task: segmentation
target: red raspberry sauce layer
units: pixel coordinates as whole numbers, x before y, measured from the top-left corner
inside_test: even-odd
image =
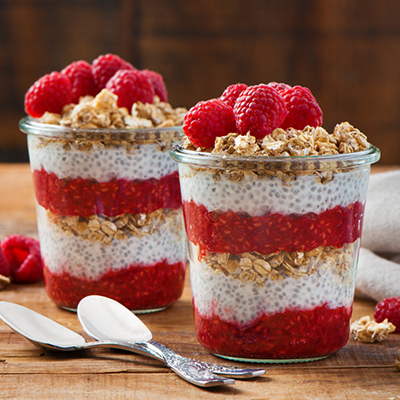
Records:
[[[320,246],[332,246],[338,248],[342,247],[345,243],[352,243],[361,236],[364,205],[358,201],[346,207],[337,206],[320,214],[310,213],[304,215],[272,213],[257,217],[253,217],[247,214],[230,211],[222,213],[218,213],[214,211],[208,211],[204,205],[199,206],[192,200],[189,202],[183,201],[183,208],[186,230],[188,238],[194,245],[199,245],[201,253],[210,252],[239,254],[246,252],[257,252],[261,254],[268,254],[280,251],[309,251]]]
[[[347,344],[350,329],[349,324],[352,308],[341,307],[332,309],[325,304],[314,309],[306,310],[288,309],[284,311],[270,315],[263,314],[252,322],[242,326],[236,323],[227,322],[222,320],[214,312],[212,317],[206,317],[199,314],[194,306],[195,326],[196,334],[199,341],[206,349],[215,354],[234,357],[257,359],[290,359],[323,357],[331,354]]]
[[[183,291],[185,278],[185,264],[181,262],[169,264],[165,260],[152,266],[144,266],[132,265],[128,268],[116,271],[111,270],[95,280],[90,280],[83,278],[76,278],[65,272],[61,274],[53,274],[45,264],[44,267],[44,281],[46,290],[50,298],[61,307],[75,309],[81,299],[86,296],[96,294],[112,298],[121,303],[131,310],[147,310],[165,307],[169,306],[181,297]]]
[[[151,178],[147,180],[135,180],[115,179],[108,182],[100,182],[82,178],[70,179],[66,178],[60,179],[53,173],[49,173],[43,169],[33,171],[33,177],[36,199],[41,206],[57,215],[88,217],[92,215],[100,215],[114,216],[129,213],[133,214],[140,213],[150,213],[161,208],[178,209],[181,205],[181,200],[178,171],[159,179]]]

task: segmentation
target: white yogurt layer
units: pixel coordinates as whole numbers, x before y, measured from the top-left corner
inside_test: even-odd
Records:
[[[66,272],[75,277],[91,279],[96,279],[110,270],[117,271],[136,264],[143,266],[150,266],[165,260],[170,264],[181,262],[186,263],[186,242],[183,229],[177,229],[177,224],[183,223],[182,219],[175,220],[167,219],[154,234],[140,237],[135,236],[119,240],[114,239],[109,245],[99,242],[92,242],[66,233],[48,220],[45,209],[37,205],[37,210],[39,225],[39,233],[42,256],[51,273],[61,273]]]
[[[94,144],[92,149],[88,151],[79,150],[72,145],[69,150],[65,150],[63,144],[59,141],[50,142],[44,147],[41,139],[32,135],[28,135],[28,141],[31,170],[39,170],[43,168],[49,173],[53,173],[59,178],[73,178],[93,179],[99,182],[107,182],[115,178],[128,180],[139,179],[143,180],[151,178],[159,179],[178,170],[177,164],[170,158],[168,150],[162,152],[159,146],[152,144],[142,144],[131,154],[123,146],[115,147],[105,147],[100,144]]]
[[[300,175],[293,181],[285,184],[276,176],[255,176],[251,174],[245,174],[243,180],[239,181],[229,180],[226,174],[220,174],[217,181],[213,179],[214,174],[207,170],[196,170],[194,174],[190,166],[180,164],[179,168],[182,197],[183,201],[189,202],[193,200],[197,205],[203,205],[210,211],[219,210],[223,212],[229,211],[240,212],[245,212],[252,216],[260,216],[270,212],[286,214],[294,213],[298,214],[313,213],[317,214],[339,205],[345,207],[357,201],[365,202],[370,169],[346,172],[335,172],[333,180],[324,184],[317,182],[313,175]]]
[[[331,308],[336,308],[341,306],[350,307],[353,300],[355,281],[356,266],[339,275],[337,269],[326,268],[321,264],[315,273],[301,277],[288,277],[276,280],[267,280],[261,285],[248,281],[242,282],[238,279],[233,279],[220,271],[213,270],[203,262],[199,262],[195,256],[190,261],[190,275],[193,299],[200,315],[211,318],[212,312],[216,313],[222,320],[238,323],[242,325],[250,322],[264,313],[271,314],[293,308],[304,309],[312,309],[326,303]],[[355,264],[359,245],[359,239],[353,245],[354,262]]]

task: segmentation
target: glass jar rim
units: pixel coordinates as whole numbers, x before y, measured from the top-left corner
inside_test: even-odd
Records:
[[[177,139],[183,137],[183,131],[182,126],[165,127],[159,128],[155,127],[151,128],[132,129],[126,128],[77,128],[69,127],[53,124],[49,124],[41,122],[32,117],[26,116],[19,121],[19,128],[23,133],[52,139],[77,138],[83,137],[87,139],[97,139],[100,137],[108,137],[112,136],[113,139],[130,139],[139,140],[162,139]]]
[[[323,155],[299,156],[251,156],[223,154],[216,154],[185,149],[179,144],[172,147],[170,153],[171,157],[177,162],[183,164],[190,164],[198,167],[223,169],[266,170],[270,169],[287,170],[295,171],[296,170],[337,169],[359,167],[372,164],[376,162],[380,159],[380,150],[376,147],[372,145],[366,150],[350,153]]]

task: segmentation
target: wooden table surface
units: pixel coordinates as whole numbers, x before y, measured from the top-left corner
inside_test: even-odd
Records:
[[[400,335],[390,335],[383,343],[371,344],[358,343],[351,338],[345,347],[330,358],[316,362],[280,365],[264,364],[267,371],[264,376],[245,381],[236,381],[235,385],[205,389],[196,387],[187,383],[158,362],[151,359],[117,350],[98,349],[69,353],[48,352],[38,348],[16,333],[0,320],[0,399],[177,399],[225,399],[229,398],[252,399],[400,399],[400,374],[392,366],[400,350]],[[37,237],[33,190],[28,164],[0,164],[0,240],[13,232]],[[153,333],[154,340],[159,341],[185,356],[222,364],[235,365],[211,355],[201,347],[195,336],[194,331],[189,282],[187,276],[185,289],[182,298],[166,311],[139,316]],[[78,321],[76,314],[60,309],[50,301],[46,294],[42,282],[30,285],[12,284],[0,291],[0,299],[24,305],[86,336]],[[353,315],[353,320],[365,315],[372,316],[375,302],[368,300],[356,298]]]

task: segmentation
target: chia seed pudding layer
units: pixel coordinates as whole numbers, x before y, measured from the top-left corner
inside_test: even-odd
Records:
[[[67,178],[71,179],[80,178],[102,182],[107,182],[115,178],[129,180],[137,179],[144,180],[152,178],[157,179],[169,175],[178,170],[176,163],[168,156],[168,147],[164,148],[158,144],[139,144],[129,151],[122,146],[106,147],[100,142],[95,142],[89,150],[80,150],[78,144],[72,143],[67,149],[64,143],[56,140],[44,142],[42,138],[29,135],[28,140],[31,171],[44,169],[49,174],[54,173],[60,179]]]
[[[259,216],[269,213],[294,214],[318,213],[340,206],[345,207],[357,201],[364,202],[369,176],[361,171],[352,171],[336,172],[330,181],[322,184],[318,174],[298,175],[290,182],[283,181],[277,176],[245,174],[241,180],[232,180],[230,176],[222,173],[215,180],[215,172],[211,170],[197,170],[194,174],[192,167],[185,165],[180,165],[180,173],[182,200],[188,202],[192,200],[198,205],[204,205],[207,210],[231,211],[239,213],[245,213],[251,216]]]

